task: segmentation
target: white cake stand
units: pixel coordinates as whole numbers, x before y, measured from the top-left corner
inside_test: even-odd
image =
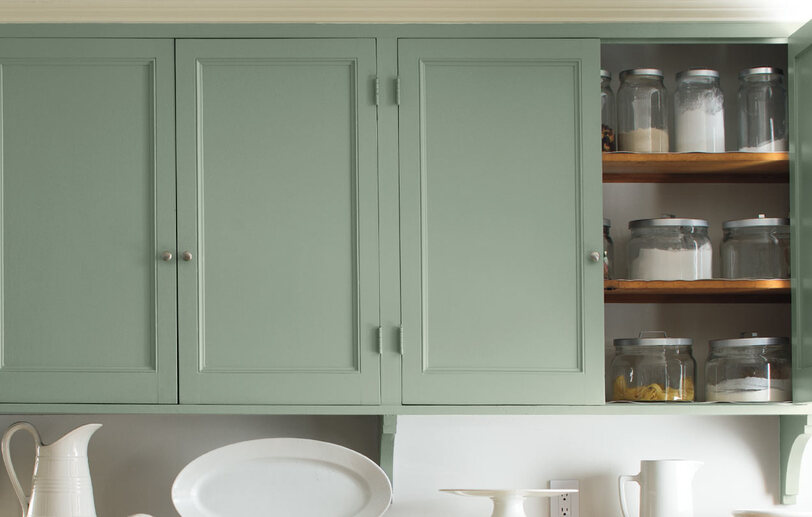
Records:
[[[492,517],[527,517],[524,508],[525,499],[530,498],[547,498],[572,493],[577,493],[578,489],[442,489],[439,491],[466,496],[487,497],[491,499],[494,507]]]

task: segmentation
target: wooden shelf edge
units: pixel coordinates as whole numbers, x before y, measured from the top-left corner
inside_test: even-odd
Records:
[[[789,179],[789,162],[788,153],[753,153],[732,152],[728,153],[603,153],[603,183],[787,183]]]
[[[750,280],[736,280],[715,279],[711,280],[681,281],[604,280],[604,299],[606,303],[788,303],[790,299],[790,279]]]

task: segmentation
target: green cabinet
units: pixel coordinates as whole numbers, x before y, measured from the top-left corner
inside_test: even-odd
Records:
[[[812,401],[812,319],[809,307],[812,303],[812,216],[812,129],[812,22],[790,37],[788,62],[789,68],[790,167],[792,270],[793,380],[793,400],[797,402]]]
[[[403,341],[402,384],[404,404],[578,404],[603,402],[603,334],[602,267],[589,259],[593,252],[602,252],[602,202],[599,141],[599,44],[597,40],[456,40],[400,40],[397,53],[400,82],[399,128]]]
[[[375,83],[376,60],[374,39],[184,40],[177,42],[178,163],[178,251],[191,253],[192,260],[179,262],[180,399],[182,403],[307,404],[377,404],[380,400],[377,150]]]
[[[2,81],[2,277],[2,356],[0,402],[64,402],[319,405],[369,405],[392,404],[583,404],[603,401],[603,319],[601,267],[589,257],[602,248],[598,97],[598,40],[450,39],[302,39],[4,40],[0,50]],[[391,306],[401,308],[401,346],[393,348]],[[399,267],[380,267],[391,256]]]
[[[0,351],[0,402],[84,402],[177,403],[176,330],[176,264],[159,260],[162,251],[175,249],[174,106],[173,40],[4,39],[0,48],[0,214],[0,313],[2,328]]]

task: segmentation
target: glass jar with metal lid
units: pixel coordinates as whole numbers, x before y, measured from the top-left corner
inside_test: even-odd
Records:
[[[739,75],[738,103],[739,107],[739,150],[749,152],[782,152],[788,149],[786,90],[783,70],[773,67],[757,67],[742,70]]]
[[[690,69],[676,74],[677,87],[674,96],[674,108],[675,150],[679,152],[725,152],[724,99],[720,85],[719,72],[708,69]]]
[[[710,279],[712,275],[712,247],[708,232],[708,221],[700,219],[677,218],[672,215],[659,218],[635,220],[629,223],[631,235],[628,245],[629,275],[631,279],[644,280],[689,280]]]
[[[650,333],[641,331],[639,338],[614,339],[615,356],[610,369],[610,376],[612,380],[612,401],[693,401],[695,396],[694,384],[696,363],[692,355],[693,340],[689,338],[670,338],[663,332]],[[647,337],[652,333],[659,337]]]
[[[729,339],[711,340],[708,360],[706,366],[706,400],[711,401],[748,402],[771,402],[790,401],[792,397],[791,382],[791,363],[790,340],[785,337],[760,337],[755,333],[743,333],[741,338]]]
[[[616,138],[616,122],[615,97],[611,87],[611,74],[606,70],[600,69],[601,81],[601,112],[602,134],[602,151],[607,152],[617,151]]]
[[[789,218],[766,218],[764,214],[759,214],[757,218],[728,221],[723,224],[724,234],[720,252],[721,260],[721,277],[726,278],[744,278],[761,279],[790,278],[790,235]]]
[[[663,80],[662,70],[652,68],[624,70],[620,75],[621,82],[617,96],[618,124],[618,147],[619,151],[640,152],[669,152],[667,95]]]
[[[604,275],[604,279],[610,279],[614,277],[614,250],[613,241],[610,235],[611,221],[605,217],[603,220],[603,243],[604,251],[603,255]]]

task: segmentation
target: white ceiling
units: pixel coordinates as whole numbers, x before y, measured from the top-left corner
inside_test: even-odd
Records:
[[[596,22],[631,21],[773,21],[798,26],[812,17],[812,0],[0,0],[0,22],[100,22],[104,21],[143,22],[437,22]]]

